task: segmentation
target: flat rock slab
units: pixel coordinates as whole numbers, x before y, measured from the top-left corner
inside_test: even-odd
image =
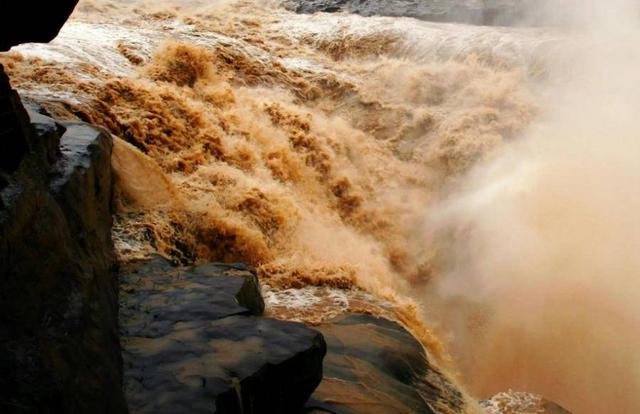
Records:
[[[161,258],[155,258],[144,266],[121,276],[121,325],[125,389],[130,411],[144,413],[294,413],[300,411],[322,377],[322,362],[327,346],[321,334],[298,323],[279,321],[260,317],[264,307],[257,279],[254,272],[242,265],[212,264],[187,268],[175,268]]]
[[[307,406],[308,412],[346,414],[362,413],[373,414],[464,412],[464,403],[462,395],[448,379],[434,366],[430,363],[422,346],[407,330],[397,323],[370,315],[358,314],[346,314],[317,327],[327,341],[328,351],[324,366],[325,377],[312,396]]]

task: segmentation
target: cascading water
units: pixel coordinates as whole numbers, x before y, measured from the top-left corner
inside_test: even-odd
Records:
[[[637,22],[627,16],[626,42],[615,36],[617,26],[593,29],[578,18],[570,29],[542,27],[493,27],[426,22],[404,17],[363,17],[349,13],[297,15],[281,4],[257,1],[211,2],[197,1],[133,2],[85,0],[51,45],[24,45],[0,57],[16,88],[57,116],[86,120],[104,127],[117,137],[114,152],[118,212],[113,236],[122,262],[157,252],[182,263],[217,260],[243,262],[258,267],[274,316],[316,322],[346,309],[364,309],[401,320],[479,399],[512,387],[541,393],[578,412],[630,413],[639,408],[632,345],[636,344],[633,284],[640,265],[634,258],[640,226],[633,214],[638,208],[637,129],[632,121],[639,104],[627,82],[637,76]],[[605,7],[589,16],[611,16]],[[594,54],[585,59],[587,45]]]

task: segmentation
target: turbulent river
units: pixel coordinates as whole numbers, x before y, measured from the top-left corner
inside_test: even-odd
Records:
[[[578,413],[631,413],[640,411],[640,310],[640,214],[640,89],[640,15],[634,1],[568,2],[537,14],[536,24],[526,24],[526,8],[518,8],[519,25],[499,14],[461,13],[463,23],[425,21],[369,8],[361,17],[348,1],[340,13],[297,14],[316,3],[284,4],[274,1],[132,1],[81,0],[72,18],[51,45],[23,45],[0,57],[17,90],[58,117],[84,120],[107,128],[115,137],[116,216],[113,237],[122,263],[158,253],[182,264],[207,261],[245,262],[258,268],[271,316],[316,323],[350,308],[380,314],[401,321],[475,398],[482,399],[509,388],[539,393]],[[510,23],[512,27],[471,25],[467,23]]]

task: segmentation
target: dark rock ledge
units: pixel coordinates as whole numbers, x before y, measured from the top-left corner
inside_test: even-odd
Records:
[[[86,124],[57,122],[33,107],[26,111],[0,67],[0,207],[0,373],[0,412],[89,412],[102,413],[127,411],[121,388],[121,362],[117,326],[117,286],[112,272],[113,250],[111,238],[111,140],[109,135]]]
[[[461,393],[445,374],[430,362],[421,344],[402,326],[394,322],[374,316],[361,314],[345,314],[317,327],[327,340],[328,352],[324,366],[324,379],[312,396],[307,405],[308,413],[354,414],[358,413],[381,414],[414,413],[418,414],[465,413],[465,401]]]
[[[321,334],[301,324],[262,318],[264,306],[256,274],[243,265],[211,264],[186,268],[175,268],[162,258],[157,257],[121,275],[120,319],[123,349],[125,390],[130,410],[137,413],[233,413],[254,414],[299,413],[310,395],[322,379],[322,362],[327,348]]]

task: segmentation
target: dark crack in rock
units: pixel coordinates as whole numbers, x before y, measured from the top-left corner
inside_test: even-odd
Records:
[[[24,0],[20,1],[0,1],[0,51],[6,51],[12,46],[22,43],[31,42],[49,42],[55,37],[77,4],[78,0],[37,1],[33,0]]]

